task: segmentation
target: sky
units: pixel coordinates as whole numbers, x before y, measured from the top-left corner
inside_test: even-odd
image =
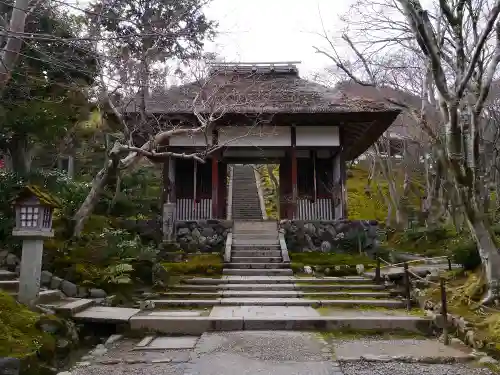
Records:
[[[217,52],[225,61],[261,62],[294,61],[301,61],[299,68],[301,75],[307,75],[319,72],[329,65],[328,59],[316,53],[313,46],[323,43],[322,38],[314,33],[322,33],[321,18],[327,30],[334,32],[342,27],[338,17],[347,11],[350,5],[355,0],[253,0],[249,1],[239,0],[214,0],[207,10],[207,16],[218,21],[220,34],[216,38],[214,42],[207,45],[207,50]]]

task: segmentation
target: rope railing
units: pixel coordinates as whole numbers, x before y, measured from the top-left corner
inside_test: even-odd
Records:
[[[440,314],[442,319],[443,329],[443,336],[445,345],[449,345],[448,324],[448,308],[447,291],[456,291],[458,288],[453,289],[447,288],[445,277],[439,277],[439,282],[432,281],[419,275],[411,270],[412,266],[410,264],[425,260],[423,259],[392,264],[377,256],[377,266],[375,272],[375,281],[379,283],[381,282],[381,269],[384,268],[403,266],[404,288],[404,298],[406,301],[406,307],[409,311],[412,307],[411,294],[411,277],[425,282],[439,288],[441,304]],[[440,256],[433,258],[424,258],[427,260],[448,259],[448,271],[452,270],[451,258],[447,256]],[[485,305],[481,303],[477,303],[476,306],[481,307],[492,312],[500,313],[500,310]],[[464,296],[459,296],[458,299],[463,300]],[[387,266],[381,266],[382,261]]]

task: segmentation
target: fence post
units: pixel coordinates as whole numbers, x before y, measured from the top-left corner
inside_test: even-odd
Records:
[[[447,257],[448,263],[448,270],[451,271],[452,271],[452,262],[450,257]]]
[[[440,280],[441,305],[441,312],[443,323],[443,330],[444,344],[447,345],[449,344],[448,329],[448,322],[447,301],[445,279],[441,277]]]
[[[379,257],[377,255],[377,261],[375,273],[375,283],[380,284],[381,282],[381,261]]]
[[[406,300],[406,304],[407,310],[411,310],[411,302],[410,279],[408,263],[404,261],[404,284]]]

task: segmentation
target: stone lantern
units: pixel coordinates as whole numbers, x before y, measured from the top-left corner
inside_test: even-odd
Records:
[[[16,220],[12,235],[23,239],[19,285],[18,298],[21,303],[28,304],[37,298],[39,294],[43,251],[43,242],[45,238],[50,238],[54,236],[52,229],[52,217],[54,208],[60,207],[59,202],[55,198],[44,192],[38,186],[30,185],[24,188],[13,201]]]

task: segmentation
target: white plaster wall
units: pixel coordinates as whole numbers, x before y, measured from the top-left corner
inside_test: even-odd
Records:
[[[335,126],[296,126],[296,146],[340,146],[339,128]]]
[[[226,144],[230,146],[243,147],[247,147],[256,146],[260,147],[275,146],[291,146],[291,131],[289,127],[268,126],[242,126],[218,128],[218,134],[219,144]]]
[[[171,146],[183,146],[187,147],[202,146],[207,146],[207,140],[205,137],[204,133],[197,133],[193,134],[183,134],[172,136],[169,141]],[[208,141],[208,145],[212,145],[212,135],[211,133],[207,135]]]

